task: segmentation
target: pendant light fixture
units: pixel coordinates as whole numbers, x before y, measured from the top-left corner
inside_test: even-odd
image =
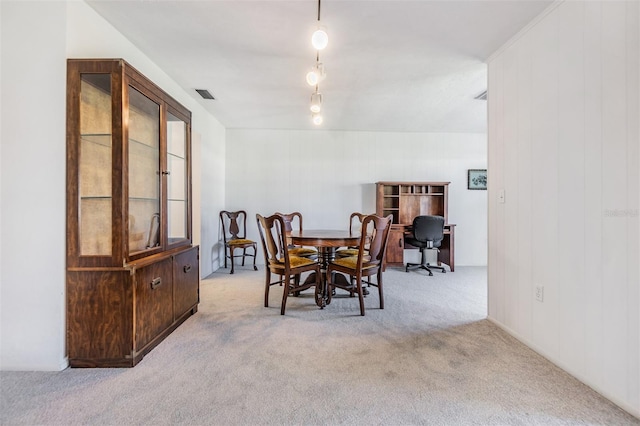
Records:
[[[326,76],[324,65],[320,63],[317,58],[316,65],[307,73],[306,78],[307,83],[311,86],[317,86]]]
[[[328,44],[328,36],[324,27],[320,25],[317,30],[313,33],[312,38],[312,43],[313,47],[317,50],[323,50]]]
[[[312,35],[312,39],[311,39],[313,47],[317,50],[323,50],[328,44],[328,35],[324,26],[320,25],[320,11],[321,7],[320,0],[318,0],[317,28]]]
[[[321,0],[318,0],[317,27],[316,31],[313,34],[311,40],[312,45],[316,50],[316,65],[307,73],[306,78],[307,83],[311,86],[315,86],[315,91],[311,94],[310,110],[312,114],[312,120],[315,125],[319,125],[323,123],[323,118],[320,114],[322,107],[322,103],[323,99],[322,95],[319,91],[319,83],[325,79],[326,75],[324,65],[320,62],[319,55],[319,51],[325,48],[328,44],[328,36],[325,27],[320,24]]]
[[[313,113],[318,113],[321,111],[322,103],[322,94],[318,92],[318,88],[316,85],[316,90],[311,96],[311,100],[310,111]]]

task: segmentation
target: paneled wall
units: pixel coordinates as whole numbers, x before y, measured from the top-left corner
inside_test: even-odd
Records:
[[[486,167],[486,134],[443,134],[322,131],[240,130],[228,129],[226,152],[226,206],[230,209],[245,209],[250,216],[250,236],[257,238],[255,213],[270,214],[276,211],[302,211],[306,228],[347,228],[349,215],[352,211],[375,212],[375,181],[451,181],[449,197],[449,221],[456,224],[456,265],[486,265],[487,243],[486,191],[467,190],[467,169]]]
[[[635,415],[640,415],[639,204],[639,56],[640,3],[636,2],[565,2],[555,6],[489,60],[489,317],[545,356]],[[542,302],[536,299],[536,287],[543,287]],[[505,190],[505,203],[498,202],[499,190]]]

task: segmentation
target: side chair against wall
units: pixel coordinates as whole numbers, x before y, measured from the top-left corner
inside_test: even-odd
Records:
[[[280,214],[275,214],[266,218],[256,213],[256,218],[264,253],[266,268],[265,293],[264,306],[268,308],[269,298],[269,291],[271,286],[280,284],[284,285],[281,306],[281,315],[285,314],[286,303],[289,295],[297,296],[302,291],[315,286],[315,292],[319,293],[321,275],[320,264],[315,260],[308,258],[291,255],[286,242],[285,222]],[[315,281],[300,284],[303,272],[315,272]],[[280,278],[276,281],[271,281],[272,274]]]
[[[392,223],[392,215],[385,217],[367,214],[362,223],[360,244],[357,256],[338,258],[328,264],[326,275],[330,289],[340,288],[349,292],[358,294],[361,315],[365,316],[363,282],[378,288],[380,309],[384,309],[383,286],[382,270],[390,228]],[[335,273],[342,273],[348,275],[351,279],[348,284],[341,284],[335,279]],[[371,282],[370,277],[376,275],[376,283]],[[328,291],[329,299],[327,303],[331,300],[332,291]]]
[[[253,257],[253,269],[257,271],[258,269],[256,265],[257,243],[254,241],[246,238],[246,223],[247,215],[244,210],[236,211],[232,212],[223,210],[220,214],[225,251],[224,267],[227,268],[227,259],[230,259],[231,267],[230,275],[234,273],[234,258],[242,258],[242,266],[245,266],[245,257]],[[234,250],[242,250],[241,254],[236,255]],[[253,253],[247,251],[247,249],[252,249]]]
[[[291,233],[295,228],[301,232],[303,229],[303,218],[301,213],[296,211],[288,214],[277,212],[275,214],[279,215],[283,218],[285,226],[285,233],[287,245],[289,248],[289,254],[291,255],[303,257],[316,257],[318,254],[317,250],[312,248],[306,247],[296,246],[292,244]]]
[[[436,250],[439,248],[444,237],[444,228],[445,220],[444,216],[428,215],[414,217],[412,228],[412,236],[405,236],[405,243],[419,248],[421,255],[421,264],[406,263],[405,271],[407,272],[411,269],[424,269],[429,272],[429,276],[433,276],[432,269],[440,269],[442,273],[446,272],[444,267],[430,264],[427,258],[427,251]]]

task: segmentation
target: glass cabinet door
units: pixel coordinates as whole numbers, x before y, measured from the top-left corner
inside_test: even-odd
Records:
[[[161,245],[161,214],[160,187],[161,178],[160,149],[160,105],[147,97],[139,91],[130,86],[129,93],[128,162],[129,193],[128,216],[128,250],[130,257],[135,254]]]
[[[191,207],[191,112],[169,95],[121,59],[67,59],[67,94],[66,98],[67,132],[67,201],[67,267],[126,267],[130,265],[141,265],[144,258],[152,261],[169,250],[175,252],[192,245]]]
[[[80,136],[78,169],[79,191],[78,215],[79,219],[79,255],[84,256],[112,256],[112,171],[113,167],[112,146],[112,110],[111,75],[87,73],[80,76],[80,103],[79,114]]]
[[[167,178],[168,204],[167,208],[168,218],[168,242],[171,244],[188,238],[188,227],[187,223],[188,213],[188,180],[187,157],[187,125],[184,121],[170,113],[167,113],[167,161],[168,173]]]

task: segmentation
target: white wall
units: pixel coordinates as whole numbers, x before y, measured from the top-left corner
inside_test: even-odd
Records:
[[[202,210],[194,211],[194,241],[212,245],[217,237],[208,234],[200,238],[200,230],[210,232],[209,217],[214,216],[223,207],[224,187],[224,128],[149,59],[83,2],[24,2],[2,1],[0,5],[2,54],[1,71],[1,109],[2,115],[1,176],[0,313],[1,325],[0,348],[0,370],[58,370],[66,367],[65,348],[65,198],[66,144],[65,140],[66,62],[67,57],[122,57],[193,112],[192,128],[196,141],[195,150],[203,153],[193,170],[203,170],[203,176],[194,175],[194,201],[202,206]],[[202,275],[207,275],[214,269],[210,246],[201,248]]]
[[[255,213],[270,214],[276,211],[299,211],[303,213],[305,228],[348,228],[348,216],[354,211],[375,212],[375,181],[451,181],[449,199],[449,221],[456,224],[456,265],[486,265],[487,253],[487,240],[486,191],[467,190],[467,170],[471,168],[486,168],[487,149],[486,134],[391,133],[334,131],[248,130],[227,129],[226,174],[226,193],[225,204],[229,210],[243,209],[248,212],[250,237],[258,238]]]
[[[65,34],[66,10],[58,3],[18,3],[1,1],[2,61],[1,101],[2,105],[2,140],[1,235],[2,257],[0,261],[0,303],[1,309],[0,368],[58,370],[64,367],[65,332],[64,301],[65,259],[65,163],[66,159],[65,130],[66,75],[65,68]]]
[[[593,2],[566,2],[553,6],[544,17],[530,25],[510,44],[490,58],[489,73],[489,317],[524,342],[631,413],[640,416],[640,383],[639,202],[640,184],[639,99],[640,95],[639,40],[640,2]],[[536,286],[544,286],[544,298],[541,303],[534,298]],[[506,189],[506,204],[498,203],[498,189]]]

